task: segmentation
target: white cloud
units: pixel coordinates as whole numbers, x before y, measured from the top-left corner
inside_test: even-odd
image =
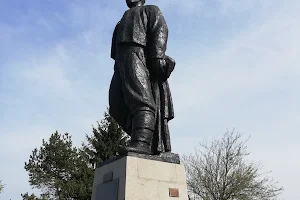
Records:
[[[154,1],[147,4],[159,4],[167,12],[167,6],[175,6],[178,12],[200,17],[213,10],[213,17],[225,17],[237,18],[244,13],[251,12],[251,23],[247,22],[243,28],[224,38],[222,43],[210,46],[198,45],[176,41],[170,41],[178,49],[169,49],[180,56],[175,57],[178,65],[170,81],[173,97],[176,117],[171,123],[172,142],[176,152],[191,152],[200,140],[221,135],[227,128],[231,129],[235,126],[237,131],[241,131],[252,135],[249,145],[253,160],[261,160],[268,170],[273,170],[273,177],[285,187],[284,198],[292,200],[299,196],[296,192],[297,182],[293,181],[299,165],[297,154],[300,150],[297,146],[299,123],[299,89],[300,39],[299,17],[300,4],[292,0],[281,2],[261,1],[215,0],[210,4],[206,1],[192,0]],[[109,58],[111,32],[115,24],[123,13],[119,12],[120,6],[113,8],[111,3],[106,9],[97,1],[81,4],[76,1],[69,8],[70,16],[55,15],[57,20],[76,33],[64,40],[57,41],[45,50],[30,48],[31,57],[19,56],[20,60],[10,60],[7,64],[14,74],[14,80],[22,79],[22,85],[28,89],[33,97],[44,95],[43,101],[33,99],[33,103],[53,108],[52,112],[41,110],[47,117],[40,121],[36,122],[20,118],[20,113],[15,114],[16,125],[22,120],[20,129],[10,128],[0,132],[6,133],[0,142],[2,152],[10,152],[12,156],[8,161],[13,163],[15,159],[19,159],[17,170],[20,176],[24,176],[20,171],[31,150],[40,144],[41,138],[48,138],[53,131],[68,132],[74,135],[77,143],[84,138],[84,134],[91,131],[91,125],[101,117],[107,103],[108,88],[112,72],[113,63]],[[8,39],[34,29],[31,27],[17,27],[13,30],[6,27],[7,34],[1,31],[0,38]],[[50,31],[57,27],[43,18],[37,22]],[[28,109],[28,116],[38,114]],[[195,28],[201,29],[204,24],[195,24]],[[11,103],[13,99],[5,98],[6,102]],[[57,101],[53,101],[54,97],[60,97]],[[31,124],[42,124],[37,127]],[[284,167],[288,162],[288,170]],[[21,151],[23,155],[16,155]]]
[[[258,14],[249,27],[203,55],[199,54],[194,60],[187,61],[184,66],[177,66],[171,85],[173,91],[177,114],[173,124],[176,135],[173,140],[175,149],[181,152],[193,151],[193,146],[203,139],[222,134],[228,128],[236,127],[240,131],[252,135],[249,145],[249,150],[254,153],[251,158],[255,161],[262,161],[266,169],[274,171],[271,175],[286,189],[281,197],[287,199],[299,199],[294,178],[300,176],[297,169],[300,165],[299,159],[295,159],[300,151],[297,142],[300,138],[297,132],[300,127],[299,115],[300,109],[298,103],[300,99],[299,91],[300,87],[299,75],[300,71],[299,67],[300,44],[299,40],[300,30],[298,23],[300,19],[298,12],[300,8],[300,3],[293,1],[286,1],[272,9],[264,8],[264,14]]]
[[[296,18],[293,16],[283,16],[283,11],[279,13],[267,13],[265,18],[260,18],[251,26],[233,38],[226,41],[208,53],[206,51],[205,57],[199,52],[199,57],[192,61],[185,62],[184,70],[184,74],[189,76],[193,74],[197,74],[197,76],[188,77],[181,74],[181,70],[179,68],[180,77],[175,74],[176,79],[173,78],[176,98],[179,105],[201,106],[205,97],[208,102],[213,98],[215,99],[227,92],[246,92],[246,90],[257,92],[271,87],[282,82],[281,77],[286,76],[295,80],[300,71],[298,67],[300,61],[298,57],[300,50],[298,36],[300,33],[300,29],[297,25],[300,16]],[[267,15],[272,14],[271,18]],[[194,97],[188,99],[185,97]]]
[[[49,137],[49,134],[55,130],[51,127],[42,126],[38,125],[35,126],[33,125],[18,127],[18,124],[14,124],[17,126],[13,128],[1,126],[0,130],[1,132],[0,149],[1,155],[0,153],[1,166],[0,177],[4,184],[6,184],[3,195],[2,196],[6,195],[11,198],[15,193],[15,197],[20,197],[21,193],[30,192],[31,187],[29,187],[28,180],[28,176],[24,168],[24,162],[28,161],[32,151],[34,147],[38,147],[42,144],[42,139]],[[17,190],[20,193],[16,193]]]
[[[41,62],[34,60],[32,62],[26,63],[28,64],[26,68],[22,71],[21,72],[20,76],[23,77],[25,82],[30,83],[30,87],[33,88],[37,87],[36,88],[40,90],[39,92],[46,93],[50,93],[61,94],[65,95],[66,92],[71,89],[72,85],[72,84],[71,80],[69,80],[64,69],[62,61],[58,57],[57,60],[45,60]]]
[[[277,0],[274,1],[268,0],[261,1],[257,0],[170,0],[166,1],[160,0],[152,0],[146,2],[149,4],[159,5],[163,9],[172,9],[173,13],[175,7],[177,12],[183,14],[192,15],[194,17],[199,15],[208,17],[219,17],[219,15],[222,17],[227,17],[231,15],[241,14],[255,12],[257,15],[261,9],[268,8],[272,8],[272,5],[279,4]]]

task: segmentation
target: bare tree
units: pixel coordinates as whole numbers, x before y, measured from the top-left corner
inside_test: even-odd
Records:
[[[242,140],[243,134],[235,133],[234,130],[230,132],[228,130],[220,140],[214,140],[210,143],[200,143],[201,150],[196,149],[195,154],[192,154],[183,156],[183,161],[185,165],[187,173],[187,181],[189,189],[194,199],[205,200],[275,200],[284,188],[280,187],[277,187],[273,180],[266,175],[269,173],[260,173],[261,166],[246,160],[246,158],[249,154],[247,151],[246,140]]]

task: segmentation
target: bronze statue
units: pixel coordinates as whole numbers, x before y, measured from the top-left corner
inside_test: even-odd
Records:
[[[168,126],[168,121],[174,118],[174,113],[172,100],[169,85],[167,80],[174,69],[175,65],[175,61],[171,58],[165,55],[168,37],[168,29],[164,18],[159,8],[153,5],[144,5],[146,0],[125,0],[129,8],[124,14],[122,18],[115,28],[112,41],[111,58],[115,60],[114,70],[109,93],[110,114],[131,137],[130,145],[120,147],[120,153],[125,154],[129,152],[144,154],[158,154],[171,151],[170,136]]]

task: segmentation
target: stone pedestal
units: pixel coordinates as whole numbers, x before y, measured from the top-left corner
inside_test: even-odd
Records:
[[[103,163],[95,170],[95,174],[93,186],[92,200],[176,200],[174,199],[183,200],[188,200],[186,181],[184,166],[180,163],[178,155],[172,154],[168,157],[138,155],[133,154],[126,156],[121,156]]]

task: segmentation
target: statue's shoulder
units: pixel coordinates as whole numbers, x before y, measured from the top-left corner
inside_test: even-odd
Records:
[[[114,31],[115,32],[116,32],[120,24],[120,20],[116,25]]]
[[[148,5],[144,6],[147,11],[153,13],[157,13],[161,12],[158,6],[154,5]]]

